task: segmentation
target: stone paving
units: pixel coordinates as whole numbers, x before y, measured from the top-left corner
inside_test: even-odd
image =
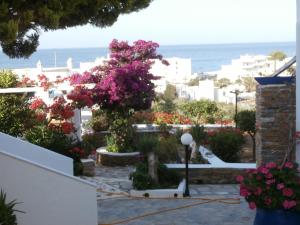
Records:
[[[190,190],[191,198],[185,199],[149,199],[131,198],[127,195],[128,191],[132,188],[130,180],[128,179],[129,173],[133,171],[134,167],[110,167],[96,166],[96,176],[93,178],[84,178],[98,185],[98,219],[99,225],[119,224],[132,225],[224,225],[252,225],[255,214],[255,211],[250,210],[246,202],[238,194],[238,185],[190,185]],[[208,199],[224,199],[223,202],[213,201],[215,202],[203,203]],[[240,204],[227,204],[230,203],[237,203],[237,200],[231,199],[240,199]],[[153,215],[145,216],[145,214],[154,213]]]

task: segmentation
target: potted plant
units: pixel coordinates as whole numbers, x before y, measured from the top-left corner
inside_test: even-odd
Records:
[[[263,225],[267,224],[278,225],[298,225],[300,220],[300,180],[298,167],[297,163],[287,162],[282,165],[278,165],[273,162],[271,162],[254,169],[247,170],[245,176],[238,176],[237,180],[240,184],[240,195],[244,197],[249,204],[250,209],[256,209],[256,215],[254,225]]]

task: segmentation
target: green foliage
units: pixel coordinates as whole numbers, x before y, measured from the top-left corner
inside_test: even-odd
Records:
[[[181,178],[178,172],[174,170],[170,169],[169,169],[163,164],[159,164],[158,169],[158,175],[159,183],[160,187],[167,188],[171,186],[176,186],[176,188],[181,180]]]
[[[89,155],[98,148],[102,146],[105,146],[105,143],[104,136],[99,135],[92,133],[90,134],[84,134],[82,137],[82,141],[81,145],[85,152],[86,157],[87,156]]]
[[[201,143],[202,145],[204,142],[207,138],[207,132],[205,132],[204,127],[205,126],[201,126],[197,124],[191,128],[191,134],[193,138],[194,142],[195,141],[197,146],[199,147]]]
[[[170,100],[172,101],[176,99],[177,97],[176,86],[169,84],[167,84],[166,89],[164,92],[163,97],[164,100]]]
[[[147,154],[151,152],[156,152],[158,147],[159,143],[158,137],[156,135],[144,134],[145,135],[141,136],[138,142],[137,147],[138,151],[143,152],[145,154]]]
[[[229,129],[223,129],[213,135],[209,137],[209,140],[210,148],[214,154],[218,156],[221,159],[226,162],[236,162],[239,158],[239,153],[241,149],[241,147],[244,142],[243,136],[242,135],[239,131],[232,129],[227,128]]]
[[[162,100],[158,102],[154,108],[154,111],[159,112],[161,112],[172,113],[176,111],[176,104],[170,99],[165,99],[167,100]]]
[[[177,186],[179,183],[181,178],[179,174],[176,171],[168,169],[165,165],[161,164],[158,167],[158,172],[159,184],[157,185],[158,184],[155,185],[152,179],[148,174],[148,167],[146,163],[140,163],[136,165],[136,171],[130,174],[130,177],[133,181],[133,187],[138,190],[142,190],[156,188],[168,188],[173,186]]]
[[[244,110],[239,112],[238,111],[237,118],[237,125],[239,129],[250,134],[252,136],[254,136],[256,132],[255,123],[256,125],[256,115],[255,117],[256,112],[253,110]]]
[[[26,140],[34,144],[45,148],[64,155],[68,155],[68,151],[73,145],[73,140],[61,132],[56,130],[50,129],[49,129],[47,125],[42,124],[36,126],[25,132],[25,136]]]
[[[189,86],[199,86],[199,83],[200,79],[201,78],[197,77],[192,79],[186,84]]]
[[[0,4],[0,42],[3,52],[10,57],[29,57],[36,49],[39,43],[39,35],[42,30],[46,31],[50,30],[65,29],[72,27],[90,24],[99,27],[105,27],[113,25],[117,20],[120,14],[125,14],[138,11],[149,6],[152,0],[130,0],[124,1],[118,0],[112,1],[100,0],[96,1],[86,0],[56,0],[40,1],[32,0],[20,1],[2,0]]]
[[[1,190],[0,195],[0,224],[3,225],[17,225],[17,219],[15,213],[16,212],[24,212],[15,209],[15,207],[18,203],[14,200],[9,202],[7,202],[6,195],[3,191],[4,190]]]
[[[164,163],[176,162],[178,158],[178,151],[177,151],[179,147],[177,140],[175,136],[169,136],[167,137],[161,137],[159,141],[159,145],[157,150],[156,153],[158,157],[159,161],[159,162]]]
[[[25,130],[32,126],[34,114],[28,107],[29,97],[25,94],[0,94],[0,131],[8,134],[14,136],[22,136]],[[0,71],[0,88],[12,88],[17,86],[18,82],[17,76],[10,71]]]
[[[217,106],[216,102],[215,102],[208,100],[201,100],[197,101],[187,102],[180,107],[182,112],[193,120],[196,124],[205,123],[214,123],[218,115],[219,110]]]
[[[129,152],[133,150],[133,138],[135,131],[130,122],[130,116],[125,116],[124,114],[116,112],[112,112],[108,114],[107,115],[109,120],[110,128],[109,126],[110,136],[106,138],[107,142],[107,149],[108,151],[117,152]]]
[[[229,86],[231,83],[229,79],[227,78],[222,78],[220,79],[215,82],[215,86],[221,88],[223,88]]]
[[[107,131],[109,127],[108,119],[106,115],[103,111],[99,110],[97,110],[93,112],[91,121],[90,121],[92,129],[97,132],[100,131]]]
[[[242,79],[243,85],[244,85],[247,92],[252,92],[256,90],[256,84],[257,84],[254,78],[252,77],[243,77]]]
[[[73,166],[73,170],[74,176],[81,176],[83,173],[83,166],[81,162],[79,161],[74,161]]]
[[[280,51],[274,51],[270,53],[269,56],[271,60],[276,60],[280,61],[284,60],[287,56],[284,52]]]
[[[217,104],[219,110],[218,115],[219,115],[219,119],[229,120],[233,120],[235,116],[235,105],[231,103],[228,104],[220,102],[218,103]]]
[[[132,184],[135,189],[139,190],[143,190],[152,188],[154,183],[151,177],[148,173],[148,169],[147,164],[143,163],[140,163],[136,165],[136,171],[130,174],[130,178],[132,179]]]

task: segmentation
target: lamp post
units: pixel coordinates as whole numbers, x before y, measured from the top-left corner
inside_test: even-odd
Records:
[[[185,191],[183,195],[185,197],[190,197],[189,188],[189,171],[188,167],[189,155],[189,145],[192,143],[193,139],[192,135],[188,133],[184,133],[181,137],[181,142],[185,147]]]
[[[237,128],[237,116],[238,110],[237,106],[238,100],[238,95],[241,93],[243,93],[237,89],[235,91],[231,91],[229,92],[235,94],[235,119],[234,117],[235,121],[235,128]]]

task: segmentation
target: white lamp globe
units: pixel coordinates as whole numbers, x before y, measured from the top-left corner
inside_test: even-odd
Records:
[[[190,145],[192,143],[193,139],[192,135],[188,133],[184,133],[181,137],[181,143],[184,145]]]

